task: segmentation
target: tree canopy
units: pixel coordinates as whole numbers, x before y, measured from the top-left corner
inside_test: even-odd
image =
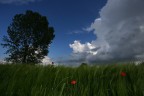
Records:
[[[12,22],[8,27],[7,32],[8,36],[3,36],[3,42],[5,42],[1,44],[5,49],[5,46],[8,50],[7,49],[6,54],[10,54],[8,55],[10,56],[6,57],[6,61],[9,61],[15,63],[40,63],[43,58],[48,54],[48,50],[51,43],[55,36],[54,33],[54,28],[49,26],[48,20],[47,20],[46,16],[43,16],[38,13],[39,12],[34,12],[30,10],[28,10],[24,13],[26,14],[16,14],[12,20]]]

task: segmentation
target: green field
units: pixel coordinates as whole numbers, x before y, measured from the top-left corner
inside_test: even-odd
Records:
[[[135,66],[136,65],[130,64],[123,64],[119,65],[117,64],[113,65],[91,66],[87,66],[75,67],[75,68],[60,66],[56,67],[50,66],[45,66],[23,65],[0,65],[0,96],[144,96],[144,66],[143,64]],[[76,84],[72,85],[71,83],[72,79],[76,81]],[[121,72],[125,72],[127,76],[121,76]]]

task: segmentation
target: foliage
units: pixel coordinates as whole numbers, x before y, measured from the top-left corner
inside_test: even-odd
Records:
[[[82,63],[80,66],[80,67],[83,66],[88,66],[88,64],[86,63]]]
[[[55,36],[53,27],[49,27],[49,24],[46,17],[45,16],[41,16],[39,13],[28,10],[27,10],[25,14],[16,14],[13,19],[12,23],[8,26],[7,32],[8,36],[4,36],[3,39],[4,43],[0,44],[4,47],[8,48],[8,51],[7,49],[6,54],[9,54],[9,57],[6,58],[7,61],[9,61],[17,63],[37,63],[41,62],[41,61],[48,53],[48,49],[53,40]]]
[[[75,68],[59,66],[58,67],[48,66],[41,66],[21,65],[0,65],[0,95],[3,96],[144,96],[144,74],[144,66],[142,65],[128,65],[124,64],[122,65],[103,65],[98,67],[96,66],[79,67]],[[125,72],[127,76],[121,76],[121,72]],[[72,80],[76,80],[76,84],[71,84]]]

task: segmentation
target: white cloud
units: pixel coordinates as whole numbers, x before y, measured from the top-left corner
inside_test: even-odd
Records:
[[[93,50],[97,48],[96,47],[92,45],[92,44],[88,42],[85,44],[81,44],[80,41],[75,40],[73,44],[69,44],[70,48],[74,49],[73,50],[73,53],[77,54],[78,53],[83,53],[92,54],[96,55],[97,51],[98,50]]]
[[[20,4],[26,4],[32,2],[39,1],[41,0],[0,0],[0,3],[5,4],[13,4],[11,3]]]
[[[0,64],[7,64],[7,62],[5,61],[0,59]]]
[[[83,29],[86,31],[92,31],[97,27],[98,29],[101,25],[101,18],[97,18],[91,25],[90,27],[86,28]]]
[[[42,65],[47,65],[52,64],[52,60],[47,56],[46,55],[42,61]]]
[[[71,35],[74,34],[81,34],[85,32],[81,30],[75,30],[70,32],[66,33]]]
[[[135,58],[139,56],[143,56],[144,52],[144,38],[143,40],[144,34],[144,9],[144,0],[108,0],[107,4],[101,9],[100,14],[100,18],[97,18],[88,28],[84,29],[88,31],[93,31],[97,38],[96,40],[92,40],[94,41],[88,43],[82,44],[79,42],[74,41],[74,43],[72,44],[70,44],[70,48],[74,49],[73,50],[73,54],[78,53],[77,56],[79,53],[79,57],[85,58],[88,61],[104,60],[119,59],[131,59]],[[89,52],[92,50],[90,48],[86,48],[87,45],[89,44],[95,48],[98,48],[96,52],[98,53],[96,55],[92,54],[82,54],[85,53],[86,51]]]
[[[51,65],[53,61],[51,60],[52,59],[47,56],[45,56],[43,60],[42,58],[42,63],[39,65]],[[2,59],[0,59],[0,64],[10,64],[12,62],[7,62]],[[58,64],[53,64],[56,65]]]

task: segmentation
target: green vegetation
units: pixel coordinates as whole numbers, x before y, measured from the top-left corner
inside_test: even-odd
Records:
[[[52,66],[41,66],[25,65],[18,64],[20,65],[0,65],[0,96],[144,96],[144,66],[143,64],[139,65],[136,66],[132,64],[114,65],[91,66],[83,66],[74,68],[61,66],[56,67]],[[127,76],[122,76],[120,72],[125,72]],[[71,80],[75,80],[77,84],[71,84]]]
[[[47,56],[50,45],[55,36],[54,33],[54,28],[49,26],[49,23],[46,17],[47,16],[43,16],[37,12],[34,12],[30,10],[28,10],[23,14],[17,14],[13,17],[12,22],[8,27],[7,32],[8,36],[3,36],[3,42],[1,45],[5,48],[7,48],[6,54],[9,56],[4,59],[9,62],[26,64],[29,63],[33,64],[40,63],[44,57],[45,56]]]

